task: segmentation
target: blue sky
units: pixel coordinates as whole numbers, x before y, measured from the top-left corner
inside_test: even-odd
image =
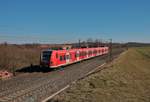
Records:
[[[93,38],[93,39],[97,38],[106,40],[112,38],[116,42],[126,42],[131,41],[146,42],[150,42],[150,0],[0,0],[0,42],[7,41],[11,43],[27,43],[25,42],[32,43],[32,42],[39,43],[61,43],[74,42],[79,39],[84,40],[89,38]]]

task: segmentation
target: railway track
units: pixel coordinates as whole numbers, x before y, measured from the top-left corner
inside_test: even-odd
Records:
[[[107,56],[108,55],[103,55],[105,56],[96,57],[92,59],[84,61],[83,62],[67,66],[62,70],[58,70],[50,72],[44,73],[33,73],[20,75],[9,80],[1,81],[0,82],[0,102],[40,102],[51,95],[57,92],[59,92],[59,90],[64,88],[64,87],[68,85],[74,81],[79,79],[83,77],[88,73],[94,69],[92,68],[95,68],[104,63],[105,63]],[[122,52],[122,50],[118,50],[113,52],[113,56],[115,57],[116,56]]]

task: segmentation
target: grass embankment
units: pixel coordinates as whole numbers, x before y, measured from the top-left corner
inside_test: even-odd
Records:
[[[53,101],[56,102],[150,102],[150,48],[134,48],[130,49],[124,53],[117,59],[112,63],[114,64],[107,66],[109,67],[105,69],[98,73],[92,75],[82,80],[71,86],[71,88],[67,90],[63,93],[55,97]]]

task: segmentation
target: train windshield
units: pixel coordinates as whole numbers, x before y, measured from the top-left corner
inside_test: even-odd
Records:
[[[44,51],[43,50],[42,55],[41,57],[42,61],[50,61],[51,56],[52,52],[53,51]]]

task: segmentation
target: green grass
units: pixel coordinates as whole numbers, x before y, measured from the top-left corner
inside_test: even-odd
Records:
[[[71,86],[71,88],[67,90],[62,94],[59,95],[54,98],[54,101],[63,102],[150,102],[150,49],[149,47],[145,48],[132,48],[125,52],[110,65],[109,64],[108,68],[98,73],[92,75],[82,80]]]

